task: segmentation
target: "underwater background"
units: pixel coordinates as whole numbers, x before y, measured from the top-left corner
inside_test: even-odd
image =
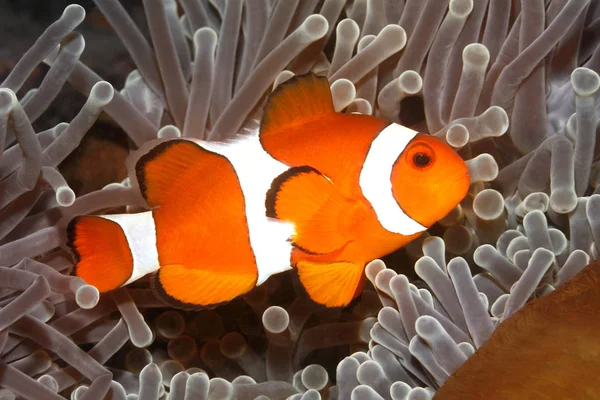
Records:
[[[351,399],[600,399],[600,265],[592,263],[600,253],[600,190],[597,92],[600,86],[600,0],[175,0],[53,2],[5,0],[0,2],[0,321],[0,399]],[[293,272],[276,275],[247,295],[213,310],[192,312],[168,308],[155,297],[144,280],[103,295],[70,273],[74,262],[64,247],[66,223],[76,215],[144,210],[145,202],[127,177],[126,160],[130,152],[157,139],[181,137],[221,140],[257,125],[265,97],[277,85],[294,75],[310,72],[329,77],[336,111],[373,114],[444,139],[467,161],[472,182],[469,194],[457,208],[409,246],[366,266],[368,282],[360,299],[347,308],[329,310],[314,304],[306,296]]]

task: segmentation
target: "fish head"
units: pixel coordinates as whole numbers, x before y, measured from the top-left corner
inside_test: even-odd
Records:
[[[438,138],[429,134],[418,133],[408,144],[394,165],[391,176],[392,190],[394,197],[404,212],[422,225],[428,227],[444,217],[466,196],[470,183],[470,179],[467,166],[461,157],[447,144]]]

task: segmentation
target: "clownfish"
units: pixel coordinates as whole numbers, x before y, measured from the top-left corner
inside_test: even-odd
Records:
[[[151,286],[157,295],[168,304],[181,308],[209,308],[234,299],[266,281],[270,276],[294,268],[297,272],[300,282],[312,300],[328,307],[346,306],[362,291],[365,264],[405,245],[451,211],[466,195],[470,182],[467,166],[458,154],[440,139],[373,116],[335,112],[327,78],[309,74],[294,77],[278,86],[268,98],[259,128],[226,143],[179,139],[162,142],[140,158],[134,166],[137,183],[151,210],[142,213],[76,217],[68,225],[68,244],[76,259],[75,274],[102,292],[110,291],[152,273]]]

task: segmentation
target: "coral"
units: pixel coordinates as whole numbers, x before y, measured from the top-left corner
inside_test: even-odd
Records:
[[[506,381],[516,398],[528,398],[535,389],[572,398],[593,397],[597,371],[597,264],[585,267],[600,254],[600,190],[597,93],[600,86],[599,3],[588,0],[428,0],[305,0],[299,1],[143,0],[144,19],[117,0],[98,0],[94,2],[125,48],[135,69],[109,83],[94,72],[102,62],[84,62],[86,10],[71,4],[20,58],[0,85],[0,363],[0,397],[38,399],[181,399],[410,399],[491,397]],[[154,296],[144,280],[104,295],[71,274],[73,260],[64,247],[67,223],[73,216],[103,212],[143,210],[145,206],[134,179],[119,177],[115,166],[104,163],[95,167],[112,171],[113,182],[97,190],[77,188],[68,172],[78,168],[71,156],[98,121],[126,133],[131,153],[142,153],[158,141],[178,136],[223,141],[240,131],[256,129],[267,93],[293,75],[311,71],[329,78],[336,111],[376,115],[440,137],[465,158],[472,181],[468,196],[447,216],[405,249],[366,266],[367,285],[359,301],[342,310],[324,310],[309,301],[293,273],[275,276],[250,293],[215,310],[194,312],[170,309]],[[62,88],[71,87],[85,96],[85,102],[68,123],[58,120],[53,104],[64,103]],[[506,370],[531,374],[518,381],[501,380]],[[557,375],[542,366],[553,359],[567,371]],[[545,349],[568,349],[572,358],[543,353]],[[95,46],[91,57],[102,60],[109,47]],[[557,382],[556,388],[539,386],[546,374]],[[1,24],[14,31],[14,21],[3,18]],[[41,82],[31,82],[43,71]]]

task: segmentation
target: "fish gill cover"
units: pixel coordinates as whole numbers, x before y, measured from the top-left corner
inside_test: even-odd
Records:
[[[140,28],[118,0],[95,0],[96,5],[121,40],[136,67],[117,90],[80,60],[86,44],[81,32],[101,14],[87,19],[83,7],[71,4],[7,73],[0,91],[0,399],[40,399],[328,399],[533,398],[599,398],[600,353],[597,334],[599,321],[598,264],[587,265],[600,254],[600,196],[597,137],[598,125],[596,94],[600,85],[600,2],[587,0],[301,0],[211,1],[197,0],[144,0]],[[167,309],[142,282],[103,295],[70,273],[74,261],[64,248],[66,222],[78,214],[142,209],[145,202],[127,178],[90,192],[69,186],[69,158],[99,117],[127,133],[131,150],[157,138],[189,137],[220,141],[239,131],[256,127],[264,97],[280,82],[310,71],[329,78],[336,110],[377,115],[444,139],[467,160],[472,183],[468,196],[455,210],[397,256],[371,262],[366,269],[368,283],[360,300],[344,310],[324,310],[309,302],[292,274],[276,276],[247,295],[215,310],[195,312]],[[66,102],[62,87],[78,90],[88,99],[71,121],[56,121],[56,102]],[[26,91],[41,62],[49,66],[37,88]],[[88,50],[100,66],[112,45]],[[4,14],[3,33],[15,24]],[[113,171],[123,166],[106,163],[97,167]],[[82,173],[83,187],[92,178]]]

